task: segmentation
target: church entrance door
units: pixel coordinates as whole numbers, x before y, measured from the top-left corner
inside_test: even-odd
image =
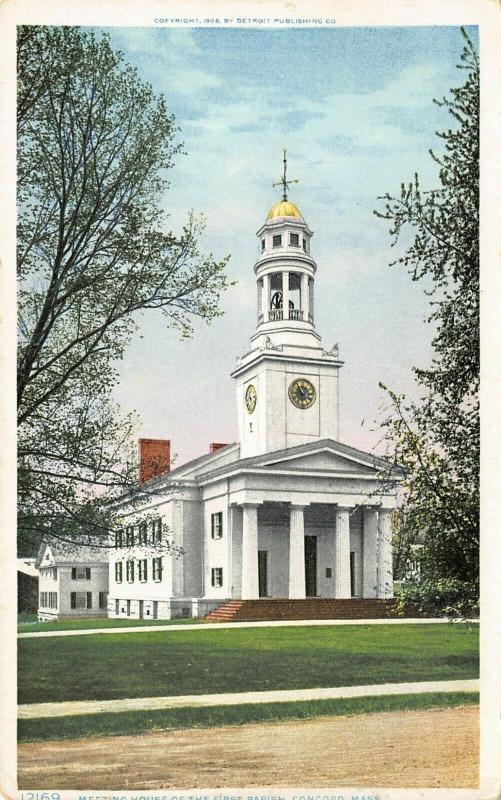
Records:
[[[351,550],[350,555],[350,581],[351,595],[352,597],[356,596],[355,570],[355,552]]]
[[[317,536],[306,535],[305,538],[305,589],[306,597],[315,597],[317,594]]]
[[[259,597],[268,597],[268,577],[267,560],[268,552],[263,550],[258,550],[258,575]]]

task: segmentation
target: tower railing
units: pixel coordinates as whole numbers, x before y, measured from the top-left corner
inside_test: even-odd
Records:
[[[284,317],[283,309],[277,309],[273,308],[269,310],[269,321],[281,321],[287,319],[294,321],[302,321],[304,318],[304,311],[301,309],[289,309],[288,317]],[[263,322],[264,318],[264,314],[258,314],[258,323]],[[312,322],[313,321],[311,315],[309,315],[309,321]]]

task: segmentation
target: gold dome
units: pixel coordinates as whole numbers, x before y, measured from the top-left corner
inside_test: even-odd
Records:
[[[272,207],[267,215],[267,219],[269,220],[280,217],[294,217],[302,220],[302,214],[294,204],[288,201],[281,200]]]

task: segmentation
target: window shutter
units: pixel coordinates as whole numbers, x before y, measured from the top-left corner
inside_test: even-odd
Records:
[[[91,592],[87,592],[87,609],[91,609],[92,607],[92,594]]]
[[[85,569],[86,575],[86,579],[90,579],[91,577],[91,569],[90,567],[86,567]]]
[[[73,581],[74,580],[76,579],[76,568],[72,568],[71,572],[72,574],[71,576]]]
[[[211,584],[213,588],[215,585],[215,570],[213,567],[211,570]]]
[[[75,609],[76,607],[76,592],[71,592],[71,596],[70,605],[72,609]]]
[[[212,514],[211,517],[211,538],[214,539],[215,537],[215,514]]]

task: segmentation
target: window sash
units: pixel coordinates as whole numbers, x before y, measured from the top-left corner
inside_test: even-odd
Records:
[[[134,525],[130,525],[126,527],[126,543],[127,547],[131,547],[134,546]]]
[[[72,609],[76,609],[81,608],[87,609],[92,608],[92,593],[88,592],[71,592],[70,604]]]
[[[152,520],[152,543],[157,544],[161,543],[162,539],[162,529],[163,527],[162,522],[162,518],[159,517]]]
[[[162,579],[163,568],[162,563],[162,557],[157,557],[152,559],[153,576],[153,580],[157,581],[161,581]]]
[[[138,536],[138,544],[141,545],[146,545],[147,543],[147,523],[142,521],[139,525]]]
[[[222,538],[223,532],[223,525],[222,512],[216,512],[211,515],[211,535],[212,539],[218,539]]]
[[[120,561],[115,563],[115,580],[117,583],[121,583],[123,579],[123,562]]]
[[[130,582],[134,582],[134,560],[130,560],[126,562],[126,569],[127,581]]]
[[[142,559],[138,561],[139,580],[142,582],[146,582],[147,580],[147,571],[148,573],[147,566],[147,559]]]
[[[223,568],[211,568],[211,583],[212,587],[218,588],[222,587],[223,583]]]
[[[72,580],[91,580],[91,567],[72,567]]]

